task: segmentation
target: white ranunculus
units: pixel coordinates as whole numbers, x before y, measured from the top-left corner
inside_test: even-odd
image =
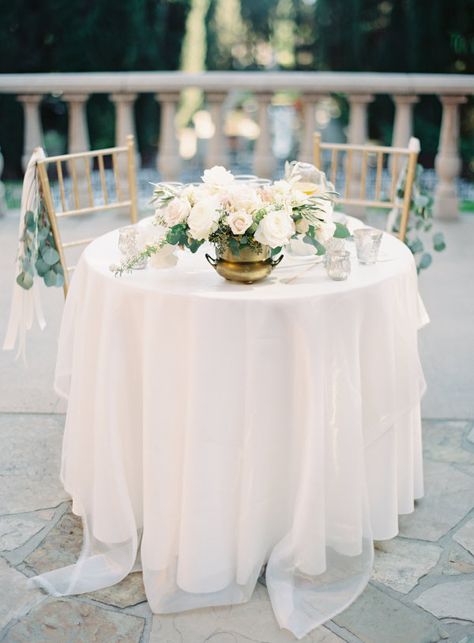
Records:
[[[233,234],[238,235],[244,234],[247,230],[253,223],[253,219],[251,215],[247,212],[242,210],[235,212],[231,213],[228,217],[227,222]]]
[[[335,224],[331,221],[324,222],[319,222],[315,228],[315,234],[316,238],[319,242],[324,244],[327,240],[333,237],[336,228]]]
[[[191,207],[187,199],[179,198],[175,198],[164,208],[157,211],[158,215],[161,219],[168,227],[172,227],[185,221],[191,211]]]
[[[166,244],[156,253],[152,255],[149,259],[148,265],[153,268],[159,269],[172,267],[176,265],[178,258],[175,254],[176,247],[170,244]]]
[[[267,245],[273,248],[283,246],[289,242],[289,240],[295,232],[295,226],[292,218],[288,211],[283,210],[272,210],[267,213],[260,222],[254,236],[257,241],[263,245]]]
[[[234,177],[231,172],[227,170],[222,166],[214,166],[211,168],[205,170],[202,179],[205,184],[209,184],[215,186],[226,186],[234,182]]]
[[[203,199],[196,203],[192,208],[188,218],[188,223],[190,235],[197,240],[207,240],[212,232],[216,230],[221,212],[220,211],[220,204],[217,198],[212,197]]]

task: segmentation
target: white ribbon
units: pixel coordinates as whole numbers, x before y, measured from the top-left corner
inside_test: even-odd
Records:
[[[27,166],[24,178],[22,191],[17,255],[15,271],[9,320],[2,350],[13,350],[18,341],[17,358],[21,355],[25,361],[26,351],[26,332],[31,329],[35,317],[41,330],[47,325],[43,313],[40,300],[38,279],[34,279],[32,287],[26,291],[16,281],[16,277],[22,270],[21,258],[23,254],[23,238],[25,226],[25,215],[27,211],[32,211],[37,214],[39,202],[39,191],[36,163],[46,157],[41,148],[35,148]]]

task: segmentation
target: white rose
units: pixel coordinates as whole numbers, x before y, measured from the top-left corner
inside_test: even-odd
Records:
[[[268,245],[272,248],[283,246],[287,244],[295,232],[295,226],[293,220],[286,210],[273,210],[268,212],[260,222],[254,236],[257,241],[264,245]]]
[[[315,234],[316,238],[319,242],[324,244],[327,240],[333,237],[336,228],[335,224],[331,221],[324,222],[319,222],[315,228]]]
[[[172,227],[185,221],[190,213],[191,207],[187,199],[175,198],[164,208],[156,212],[156,213],[168,227]]]
[[[202,179],[205,184],[209,184],[215,186],[225,186],[229,185],[234,182],[234,177],[231,172],[227,170],[222,166],[216,166],[205,170]]]
[[[262,207],[262,201],[256,189],[250,186],[236,184],[232,184],[221,196],[222,200],[228,205],[228,207],[236,211],[243,210],[251,212]]]
[[[196,203],[192,208],[187,221],[190,233],[193,238],[197,240],[207,240],[212,232],[216,230],[220,213],[219,209],[220,205],[218,199],[214,198],[207,198]]]
[[[236,212],[229,214],[227,222],[233,234],[238,235],[244,234],[247,230],[253,223],[253,219],[251,215],[243,210],[241,210]]]
[[[158,269],[165,268],[169,268],[175,266],[179,258],[174,254],[176,247],[169,244],[166,244],[156,253],[152,255],[149,259],[148,266]]]

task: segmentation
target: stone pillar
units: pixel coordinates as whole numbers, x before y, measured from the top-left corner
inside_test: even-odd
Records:
[[[258,92],[256,96],[258,103],[258,122],[260,133],[255,145],[253,162],[255,174],[262,178],[272,178],[275,165],[275,161],[272,149],[272,145],[269,114],[269,110],[273,94],[269,92]]]
[[[392,147],[407,147],[409,140],[413,134],[413,107],[419,100],[417,96],[413,95],[394,95],[393,98],[395,105],[395,115],[392,142]]]
[[[222,92],[207,92],[207,100],[211,116],[215,129],[214,135],[209,141],[205,161],[207,168],[217,165],[226,166],[228,160],[225,147],[226,143],[224,133],[224,112],[223,105],[226,98],[227,94]]]
[[[134,113],[134,105],[137,95],[136,93],[115,93],[110,95],[110,99],[114,103],[115,109],[115,146],[125,146],[127,143],[127,136],[133,135],[135,140],[135,167],[140,167],[140,163],[138,151],[136,133]],[[118,165],[120,177],[120,184],[122,188],[128,185],[128,162],[127,155],[121,153],[118,159]]]
[[[115,93],[109,96],[115,107],[115,146],[123,146],[127,144],[127,135],[133,135],[136,140],[136,134],[134,114],[134,103],[137,97],[137,93]]]
[[[367,142],[368,134],[368,105],[374,100],[374,96],[369,94],[353,94],[348,96],[350,110],[348,136],[348,143],[356,145],[362,145]],[[361,167],[362,161],[361,154],[352,156],[352,178],[350,184],[350,196],[357,198],[360,193]],[[346,206],[346,210],[351,214],[359,215],[364,213],[365,209],[358,206]]]
[[[68,105],[68,153],[72,154],[87,151],[90,149],[86,112],[86,104],[89,94],[65,94],[62,98]],[[72,177],[72,168],[74,168],[77,178],[79,203],[79,207],[86,207],[90,206],[86,180],[86,168],[84,160],[77,160],[74,165],[70,162],[69,173]],[[72,193],[71,192],[69,207],[74,210],[76,206]]]
[[[310,163],[314,163],[314,151],[313,138],[316,128],[316,108],[317,102],[326,97],[321,95],[312,93],[306,93],[301,97],[303,125],[302,130],[302,139],[300,145],[299,160]]]
[[[68,105],[68,116],[69,120],[68,129],[68,153],[74,153],[88,151],[90,147],[88,132],[86,113],[86,103],[88,99],[88,94],[65,94],[62,98]]]
[[[22,161],[23,170],[25,170],[34,148],[42,145],[42,131],[39,106],[42,99],[42,95],[34,94],[29,95],[21,95],[17,96],[17,100],[23,105],[24,117],[24,139]]]
[[[374,96],[369,94],[353,94],[348,96],[350,108],[348,139],[349,143],[358,145],[366,143],[368,135],[368,105],[374,100]]]
[[[440,96],[443,109],[439,145],[435,161],[435,166],[438,177],[438,181],[435,192],[434,215],[439,218],[454,219],[459,216],[459,207],[455,181],[459,174],[461,167],[461,160],[458,152],[459,132],[459,105],[466,102],[466,98],[462,96]]]
[[[175,121],[177,106],[180,96],[179,92],[165,92],[154,95],[161,104],[161,120],[159,150],[157,160],[157,167],[163,180],[168,180],[173,181],[178,179],[181,165],[178,142],[176,134],[176,126]]]

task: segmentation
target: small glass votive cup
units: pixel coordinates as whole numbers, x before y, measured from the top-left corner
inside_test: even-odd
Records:
[[[340,238],[336,238],[332,237],[325,242],[325,246],[326,252],[325,257],[334,252],[338,253],[346,251],[346,243],[344,239]]]
[[[259,179],[256,175],[248,174],[240,174],[238,175],[234,175],[234,181],[241,184],[244,183],[251,183]]]
[[[337,281],[342,281],[347,279],[351,271],[351,261],[349,251],[334,251],[327,254],[325,264],[326,272],[331,279]]]
[[[353,235],[355,242],[357,257],[360,264],[368,265],[376,263],[383,235],[382,231],[371,228],[361,228],[354,231]]]
[[[124,259],[127,260],[137,254],[140,250],[138,244],[139,231],[137,227],[133,225],[120,228],[119,231],[118,247]],[[144,269],[147,264],[147,259],[145,258],[135,265],[133,269]]]

